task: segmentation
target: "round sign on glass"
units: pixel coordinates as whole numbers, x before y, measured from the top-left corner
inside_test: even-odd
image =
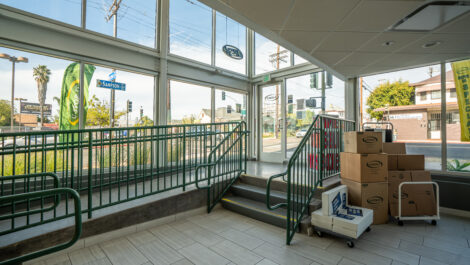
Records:
[[[229,44],[225,45],[224,45],[222,49],[225,54],[230,57],[234,59],[239,60],[243,59],[243,54],[240,49],[232,45],[227,45]]]

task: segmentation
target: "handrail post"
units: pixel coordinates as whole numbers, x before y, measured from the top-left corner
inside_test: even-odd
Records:
[[[320,142],[319,159],[319,163],[318,167],[320,171],[319,177],[320,175],[320,182],[319,180],[320,186],[323,186],[324,170],[324,150],[325,146],[324,145],[325,140],[324,123],[324,119],[320,116],[319,120],[320,122]]]
[[[183,166],[182,164],[183,170],[183,190],[184,192],[186,189],[186,126],[183,126],[183,135],[182,139],[183,143],[183,149],[182,151],[183,155],[182,154],[183,160]]]
[[[88,210],[88,219],[91,219],[92,217],[92,150],[93,146],[92,135],[92,131],[89,131],[88,136],[88,149],[89,147],[88,154]]]

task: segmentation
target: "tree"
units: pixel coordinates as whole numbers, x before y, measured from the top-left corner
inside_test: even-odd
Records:
[[[11,122],[11,106],[9,101],[5,100],[0,100],[0,126],[9,126]]]
[[[374,111],[378,108],[382,108],[388,106],[395,106],[410,105],[414,104],[415,98],[415,94],[414,87],[410,87],[408,81],[404,82],[400,80],[392,83],[387,82],[377,86],[367,99],[366,104],[368,107],[367,111],[373,119],[374,118],[380,121],[383,117],[383,111]]]
[[[47,88],[47,82],[48,84],[50,78],[51,72],[47,67],[46,65],[37,65],[39,66],[33,68],[33,76],[37,84],[38,90],[38,98],[40,106],[41,127],[43,126],[44,118],[44,106],[46,98]]]
[[[91,126],[95,126],[104,127],[110,125],[110,108],[108,103],[104,101],[100,101],[94,94],[89,102],[89,107],[87,113],[86,121],[86,125]],[[119,118],[127,113],[123,111],[115,112],[115,120],[119,119]]]
[[[153,126],[154,124],[152,120],[147,116],[143,116],[139,121],[139,123],[135,125],[138,126]]]

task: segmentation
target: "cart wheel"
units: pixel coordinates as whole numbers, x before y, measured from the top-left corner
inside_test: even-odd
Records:
[[[368,232],[372,231],[371,230],[370,226],[369,228],[368,226],[366,230],[364,231]]]
[[[348,241],[346,242],[348,247],[350,248],[354,248],[354,242],[352,241]]]
[[[436,224],[437,226],[437,221],[435,220],[433,220],[432,219],[431,224],[435,226]]]
[[[323,233],[322,232],[317,230],[317,231],[314,232],[316,233],[318,237],[323,237]]]
[[[399,226],[403,226],[404,225],[403,221],[399,220],[398,223]]]

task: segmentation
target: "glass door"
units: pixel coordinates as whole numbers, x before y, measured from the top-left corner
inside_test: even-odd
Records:
[[[282,82],[273,84],[261,86],[259,91],[260,95],[259,99],[260,113],[260,130],[259,128],[260,136],[260,159],[261,161],[282,163],[285,158],[286,148],[285,129],[285,109],[281,106],[285,106],[284,87]]]

